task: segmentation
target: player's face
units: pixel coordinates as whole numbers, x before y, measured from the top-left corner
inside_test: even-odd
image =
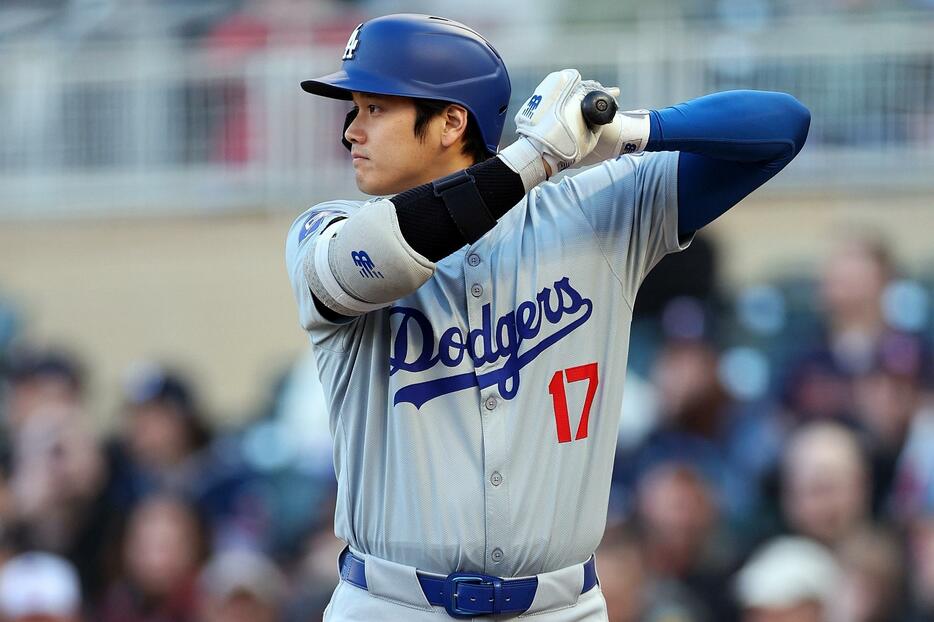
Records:
[[[416,113],[414,102],[410,98],[354,93],[352,99],[359,113],[345,132],[345,137],[352,145],[351,151],[356,183],[360,190],[371,195],[391,195],[431,181],[458,169],[446,170],[447,155],[443,116],[430,120],[423,139],[414,136]]]

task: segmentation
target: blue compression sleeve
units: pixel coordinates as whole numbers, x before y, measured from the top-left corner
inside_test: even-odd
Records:
[[[659,110],[650,111],[650,138],[645,151],[680,151],[678,173],[679,234],[688,234],[711,222],[776,174],[796,156],[805,142],[810,124],[810,111],[792,96],[784,93],[742,90],[717,93]]]

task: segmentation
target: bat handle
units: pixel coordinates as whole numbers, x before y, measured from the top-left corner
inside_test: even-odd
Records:
[[[611,123],[618,109],[618,105],[614,97],[603,91],[596,90],[588,93],[583,99],[581,105],[581,109],[585,120],[591,127]]]

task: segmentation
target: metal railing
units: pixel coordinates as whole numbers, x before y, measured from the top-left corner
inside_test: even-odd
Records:
[[[149,213],[207,212],[258,208],[298,210],[305,205],[336,196],[357,197],[346,152],[337,139],[347,105],[308,96],[297,87],[301,79],[337,68],[339,49],[274,47],[236,57],[167,40],[69,50],[50,44],[0,48],[0,218]],[[934,191],[934,41],[928,16],[918,20],[904,17],[883,22],[822,19],[778,23],[758,32],[727,32],[700,24],[649,23],[631,31],[566,33],[534,45],[506,33],[490,36],[505,58],[513,80],[513,111],[547,72],[563,66],[577,66],[585,76],[624,87],[620,104],[625,108],[663,106],[714,91],[735,88],[782,90],[794,94],[812,110],[812,128],[807,148],[766,190],[775,193]]]

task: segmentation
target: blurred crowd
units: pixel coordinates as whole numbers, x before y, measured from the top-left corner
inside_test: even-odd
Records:
[[[687,252],[666,258],[646,280],[638,299],[606,535],[596,558],[612,622],[743,621],[919,622],[934,619],[934,419],[928,286],[897,271],[886,246],[871,237],[854,236],[839,240],[816,279],[793,277],[725,293],[719,286],[717,249],[701,236]],[[87,374],[79,358],[63,349],[38,348],[13,337],[5,348],[0,406],[0,619],[4,622],[171,622],[302,621],[319,619],[337,579],[336,558],[342,545],[332,534],[334,484],[327,416],[311,353],[295,363],[275,386],[254,420],[234,429],[217,428],[202,407],[194,378],[177,369],[147,362],[127,370],[119,415],[108,435],[99,434],[88,411]]]
[[[326,439],[321,450],[307,444],[288,447],[288,437],[275,422],[276,405],[241,430],[212,430],[199,402],[191,377],[156,364],[140,364],[128,370],[119,418],[111,434],[102,436],[95,431],[86,393],[87,375],[77,357],[63,350],[31,348],[15,343],[5,358],[2,383],[0,477],[0,620],[125,622],[318,620],[336,581],[335,560],[341,546],[332,532],[334,478]],[[318,434],[328,435],[325,415]],[[318,455],[297,456],[298,452],[310,449]]]
[[[563,25],[594,21],[668,18],[717,22],[722,27],[747,28],[790,17],[826,15],[876,15],[934,8],[933,0],[658,0],[649,6],[635,1],[591,0],[584,4],[563,0],[554,0],[546,3],[518,0],[508,6],[477,0],[209,0],[190,2],[182,0],[5,0],[0,6],[0,42],[49,37],[73,42],[128,39],[143,36],[166,36],[194,42],[217,31],[256,41],[268,34],[285,35],[284,42],[346,43],[347,23],[369,16],[402,12],[437,14],[464,21],[474,26],[503,27],[503,21],[527,28],[531,25],[538,28],[553,22]]]
[[[640,294],[649,308],[635,326],[656,341],[650,356],[640,362],[636,339],[633,364],[645,370],[649,397],[637,398],[635,412],[649,420],[627,430],[625,407],[607,533],[597,558],[613,621],[702,620],[875,622],[934,620],[934,411],[931,404],[932,372],[927,287],[898,273],[886,245],[866,235],[839,240],[815,283],[795,279],[752,287],[726,301],[712,289],[700,298],[681,298],[678,283],[700,290],[692,270],[716,273],[715,254],[704,248],[672,258],[650,277]]]

